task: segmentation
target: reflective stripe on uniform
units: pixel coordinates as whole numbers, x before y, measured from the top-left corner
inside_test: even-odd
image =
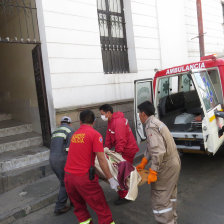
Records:
[[[166,208],[168,209],[158,210],[153,210],[153,213],[156,214],[161,214],[166,213],[172,210],[172,208]]]
[[[159,131],[161,131],[162,127],[163,129],[164,124],[163,124],[159,126]]]
[[[92,219],[90,217],[89,219],[85,221],[80,223],[81,224],[89,224],[90,223]]]
[[[52,135],[52,138],[59,137],[64,137],[62,138],[66,139],[66,134],[62,133],[56,133]]]
[[[176,199],[170,199],[171,202],[176,202],[178,200]]]
[[[71,133],[71,130],[69,128],[65,127],[59,127],[58,130],[63,130],[67,132],[67,133]]]
[[[113,222],[109,223],[111,224],[115,224],[114,220]]]

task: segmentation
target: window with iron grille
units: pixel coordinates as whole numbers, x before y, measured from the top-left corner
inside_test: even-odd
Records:
[[[102,54],[104,72],[107,74],[118,73],[129,73],[129,67],[128,56],[126,36],[125,23],[124,13],[123,6],[123,0],[97,0],[98,15],[100,35]]]

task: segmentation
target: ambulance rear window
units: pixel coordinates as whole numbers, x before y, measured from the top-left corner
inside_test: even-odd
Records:
[[[164,97],[170,95],[180,92],[188,92],[194,90],[194,86],[191,79],[188,77],[186,73],[184,73],[179,75],[163,78],[162,77],[159,81],[158,96],[159,99]]]

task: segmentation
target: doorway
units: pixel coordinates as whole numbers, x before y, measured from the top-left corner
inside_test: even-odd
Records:
[[[35,0],[12,0],[8,1],[4,0],[0,2],[0,113],[6,113],[11,115],[12,119],[22,122],[32,124],[33,131],[42,135],[44,145],[49,147],[51,130],[50,129],[50,123],[47,99],[41,50],[41,46],[38,29],[38,24]]]

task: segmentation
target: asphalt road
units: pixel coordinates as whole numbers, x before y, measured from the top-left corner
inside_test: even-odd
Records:
[[[185,154],[181,157],[182,163],[182,169],[179,182],[178,195],[178,206],[179,224],[224,224],[224,149],[222,149],[213,158],[206,155]],[[136,201],[124,205],[118,206],[113,205],[113,202],[117,197],[116,193],[110,190],[109,186],[103,182],[102,184],[105,194],[110,207],[116,224],[155,224],[155,223],[151,209],[150,196],[150,186],[146,184],[139,188],[139,194]],[[54,216],[53,213],[54,205],[50,206],[15,222],[15,224],[65,224],[79,224],[71,209],[68,213],[58,216]],[[90,208],[94,223],[97,223],[97,218],[94,212]]]

